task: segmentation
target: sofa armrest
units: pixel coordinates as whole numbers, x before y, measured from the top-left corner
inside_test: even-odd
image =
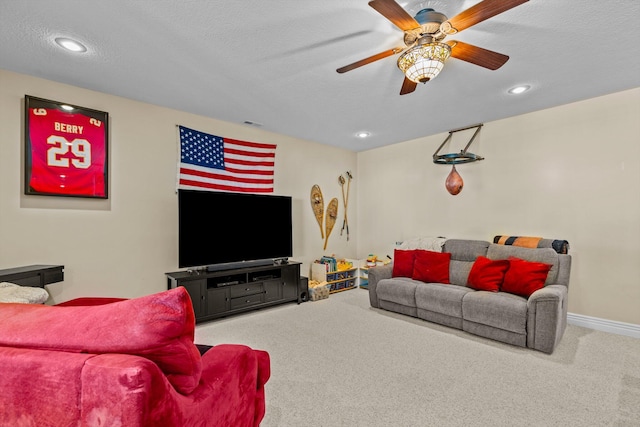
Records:
[[[533,293],[529,298],[527,304],[528,308],[527,331],[527,347],[532,348],[547,353],[551,354],[562,337],[566,327],[567,321],[567,287],[563,285],[549,285]]]
[[[83,367],[94,355],[85,353],[62,352],[43,349],[34,350],[0,345],[0,426],[80,426],[78,419],[80,415],[79,398],[82,388],[80,378]]]
[[[122,354],[103,354],[95,355],[84,364],[80,377],[81,391],[78,400],[80,404],[80,418],[77,425],[99,425],[108,424],[110,420],[117,420],[123,425],[139,427],[146,425],[156,411],[164,412],[164,407],[169,405],[158,405],[160,401],[173,403],[178,394],[155,363],[141,356]],[[172,425],[177,413],[172,416],[164,418],[166,425]]]
[[[393,265],[392,263],[386,265],[378,266],[368,269],[368,288],[370,303],[372,307],[378,308],[379,306],[376,290],[377,285],[379,281],[383,279],[387,279],[392,277]]]
[[[264,385],[270,377],[270,362],[268,353],[237,344],[221,344],[213,347],[202,356],[203,371],[198,385],[189,395],[181,394],[175,389],[155,363],[140,356],[117,354],[103,354],[90,358],[85,364],[82,371],[81,421],[77,425],[108,425],[108,421],[119,420],[123,426],[141,427],[146,426],[185,426],[216,427],[223,425],[258,427],[263,418],[265,411]]]
[[[213,402],[224,402],[224,404],[217,403],[218,409],[213,410],[212,413],[220,412],[217,421],[222,425],[259,427],[265,413],[265,385],[271,376],[269,352],[257,350],[241,344],[218,344],[204,354],[202,360],[203,365],[202,382],[209,384],[204,391],[204,395],[207,396],[207,389],[223,382],[227,384],[221,393],[216,393],[213,397]],[[201,419],[195,418],[182,425],[200,425]],[[198,397],[194,395],[194,400],[199,401]]]

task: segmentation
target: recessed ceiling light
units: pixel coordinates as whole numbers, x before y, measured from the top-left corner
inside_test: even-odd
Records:
[[[60,37],[55,39],[55,42],[60,46],[67,50],[74,52],[86,52],[87,48],[82,44],[74,40],[67,38]]]
[[[520,94],[529,90],[531,86],[527,85],[518,85],[520,86],[516,86],[508,90],[508,93],[513,94]]]
[[[356,133],[356,135],[359,138],[366,138],[371,135],[370,134],[370,133],[365,131],[363,131]]]

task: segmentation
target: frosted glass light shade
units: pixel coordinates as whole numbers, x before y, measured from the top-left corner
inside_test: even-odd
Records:
[[[433,42],[413,47],[402,54],[398,59],[397,63],[399,68],[405,75],[410,80],[416,83],[424,83],[436,77],[443,68],[445,60],[449,58],[451,51],[449,45],[437,42]]]

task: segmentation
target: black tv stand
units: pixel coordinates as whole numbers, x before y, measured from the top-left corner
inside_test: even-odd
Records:
[[[306,282],[300,279],[300,262],[292,262],[280,265],[270,261],[268,265],[248,266],[244,262],[243,267],[228,268],[212,271],[200,271],[196,274],[192,271],[183,271],[167,273],[168,289],[184,286],[189,293],[193,304],[196,322],[206,321],[231,315],[294,301],[300,303],[308,299],[308,291],[306,287]]]

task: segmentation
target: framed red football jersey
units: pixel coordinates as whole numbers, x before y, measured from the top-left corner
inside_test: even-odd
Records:
[[[45,195],[96,198],[108,198],[108,113],[87,108],[79,107],[63,103],[25,95],[25,195]]]

